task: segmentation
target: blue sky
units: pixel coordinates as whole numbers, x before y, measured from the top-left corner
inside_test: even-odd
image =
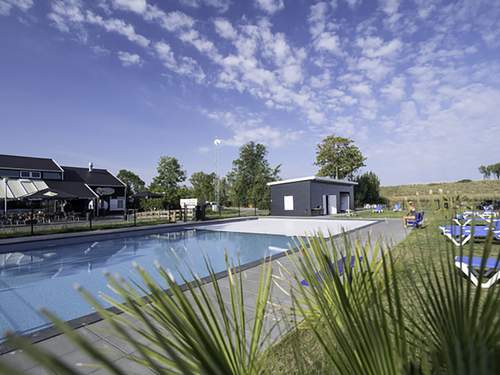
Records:
[[[220,154],[222,172],[229,170],[241,144],[253,140],[268,145],[271,164],[282,164],[282,178],[314,174],[315,145],[326,135],[335,134],[353,138],[368,158],[366,170],[374,170],[385,185],[392,184],[479,178],[477,166],[499,161],[500,117],[500,1],[348,0],[324,1],[288,0],[102,0],[90,1],[68,0],[0,0],[0,116],[2,153],[55,157],[61,164],[85,165],[89,162],[114,171],[123,168],[132,169],[148,181],[154,176],[157,159],[164,154],[178,157],[189,174],[201,170],[214,171],[214,137],[223,139]]]

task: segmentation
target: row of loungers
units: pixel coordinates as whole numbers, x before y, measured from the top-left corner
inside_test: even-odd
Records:
[[[462,246],[470,241],[479,240],[484,240],[490,236],[493,240],[500,241],[500,219],[496,219],[497,215],[495,211],[485,211],[479,212],[467,211],[455,218],[452,225],[440,226],[441,233],[447,238],[456,246]],[[455,259],[455,265],[459,271],[463,273],[475,287],[489,288],[500,280],[500,258],[490,258],[484,259],[481,257],[456,256]]]

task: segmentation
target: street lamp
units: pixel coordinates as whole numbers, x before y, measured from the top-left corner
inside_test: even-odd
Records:
[[[216,198],[217,206],[219,213],[221,212],[220,207],[220,188],[219,167],[219,162],[218,151],[219,147],[222,143],[221,139],[216,138],[213,142],[214,146],[215,146],[214,151],[215,149],[215,165],[217,182],[216,191]]]

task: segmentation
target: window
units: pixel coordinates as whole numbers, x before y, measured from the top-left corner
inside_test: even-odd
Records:
[[[55,180],[61,180],[61,173],[57,172],[43,172],[43,177],[44,179]]]
[[[19,176],[20,175],[18,170],[0,169],[0,177],[13,177],[18,178]]]
[[[284,210],[287,211],[293,211],[294,209],[294,203],[293,196],[284,196]]]
[[[20,175],[22,179],[23,178],[27,178],[40,179],[41,177],[41,172],[35,171],[21,171]]]

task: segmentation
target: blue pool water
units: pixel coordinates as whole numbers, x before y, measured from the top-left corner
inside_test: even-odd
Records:
[[[187,266],[201,277],[207,275],[204,256],[208,258],[216,271],[225,270],[225,251],[234,262],[239,258],[242,265],[288,249],[292,240],[287,236],[200,230],[187,230],[177,232],[163,233],[93,242],[88,242],[6,254],[0,254],[0,342],[6,330],[27,334],[48,326],[48,322],[39,314],[39,308],[46,307],[63,319],[68,321],[94,312],[74,289],[75,282],[95,294],[100,291],[109,292],[104,273],[118,274],[127,279],[139,279],[131,264],[135,261],[152,274],[156,274],[154,264],[157,260],[166,268],[170,269],[177,281],[180,273],[188,277]]]

